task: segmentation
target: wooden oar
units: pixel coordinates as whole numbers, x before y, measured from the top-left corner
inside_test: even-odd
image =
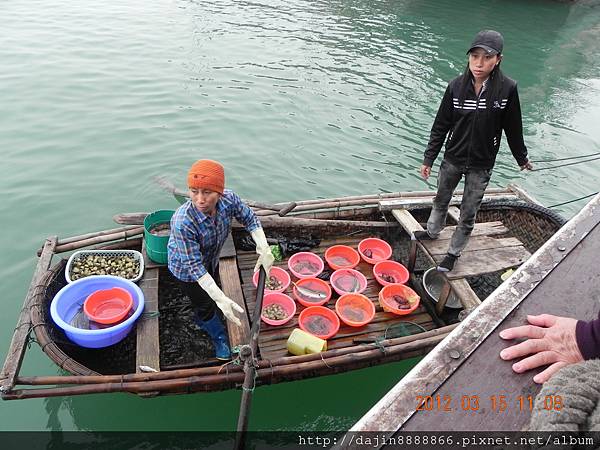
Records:
[[[240,357],[244,362],[244,378],[237,429],[235,447],[236,450],[243,450],[245,447],[245,443],[248,424],[253,391],[255,383],[255,375],[256,369],[254,365],[254,358],[257,357],[258,341],[258,337],[260,329],[260,318],[262,311],[263,296],[266,279],[266,272],[261,265],[258,279],[256,300],[254,308],[254,314],[250,336],[250,343],[240,349]]]
[[[189,198],[189,196],[187,192],[179,189],[170,181],[165,177],[163,176],[153,176],[154,181],[162,187],[168,192],[172,194],[177,201],[181,204],[185,203]]]

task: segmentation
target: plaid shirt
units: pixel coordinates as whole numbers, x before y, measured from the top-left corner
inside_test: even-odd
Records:
[[[187,201],[177,209],[171,220],[171,232],[168,244],[168,267],[175,277],[186,282],[195,282],[208,272],[213,274],[217,266],[220,251],[231,229],[231,224],[233,217],[250,232],[260,227],[260,223],[252,210],[231,190],[226,189],[217,203],[215,218],[205,215],[194,207],[191,201]]]

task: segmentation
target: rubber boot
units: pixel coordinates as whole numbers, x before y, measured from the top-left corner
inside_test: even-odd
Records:
[[[198,326],[209,334],[212,339],[215,349],[215,355],[217,359],[223,360],[227,360],[231,359],[231,355],[228,337],[223,323],[217,314],[215,313],[211,319],[207,321],[203,321],[196,317],[196,322]]]

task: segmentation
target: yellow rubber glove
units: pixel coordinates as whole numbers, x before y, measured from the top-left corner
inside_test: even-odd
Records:
[[[262,265],[265,270],[266,275],[268,276],[271,268],[275,259],[267,242],[267,240],[262,227],[260,227],[250,232],[252,238],[256,244],[256,251],[259,256],[256,264],[254,269],[254,273],[258,271],[261,265]]]
[[[226,319],[232,322],[238,326],[242,326],[240,320],[236,317],[234,312],[243,313],[244,309],[232,300],[226,296],[218,286],[210,274],[206,272],[197,282],[208,294],[215,302],[216,304],[223,313]]]

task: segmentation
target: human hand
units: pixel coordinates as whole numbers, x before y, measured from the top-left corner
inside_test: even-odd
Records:
[[[253,272],[257,272],[261,265],[265,270],[265,272],[268,277],[271,268],[275,259],[268,244],[262,227],[259,227],[251,232],[251,235],[256,244],[256,251],[259,256]]]
[[[530,325],[509,328],[500,332],[500,338],[507,339],[529,338],[523,342],[506,348],[500,352],[500,357],[505,360],[510,360],[524,356],[528,356],[512,365],[512,369],[517,373],[520,373],[543,366],[550,365],[546,369],[534,376],[533,381],[540,384],[545,382],[562,367],[575,363],[583,361],[583,357],[577,344],[575,332],[577,320],[573,319],[546,314],[539,315],[528,315],[527,320]]]
[[[216,304],[223,313],[226,319],[237,325],[238,327],[241,326],[241,321],[235,315],[234,311],[237,311],[239,313],[243,313],[244,309],[232,300],[223,294],[213,299]]]
[[[271,251],[270,247],[260,248],[257,247],[256,251],[259,256],[254,269],[254,272],[256,272],[260,269],[261,265],[265,270],[266,275],[268,276],[273,265],[275,259]]]
[[[223,313],[226,319],[232,322],[238,326],[241,326],[241,321],[236,317],[234,312],[243,313],[244,309],[235,302],[226,296],[216,283],[209,273],[207,273],[198,280],[198,283],[202,289],[204,289]]]
[[[423,165],[422,165],[420,169],[420,173],[423,179],[427,180],[429,177],[431,173],[431,166]]]
[[[524,170],[528,170],[530,171],[534,169],[533,164],[529,161],[526,162],[526,163],[520,166],[520,170],[522,171]]]

